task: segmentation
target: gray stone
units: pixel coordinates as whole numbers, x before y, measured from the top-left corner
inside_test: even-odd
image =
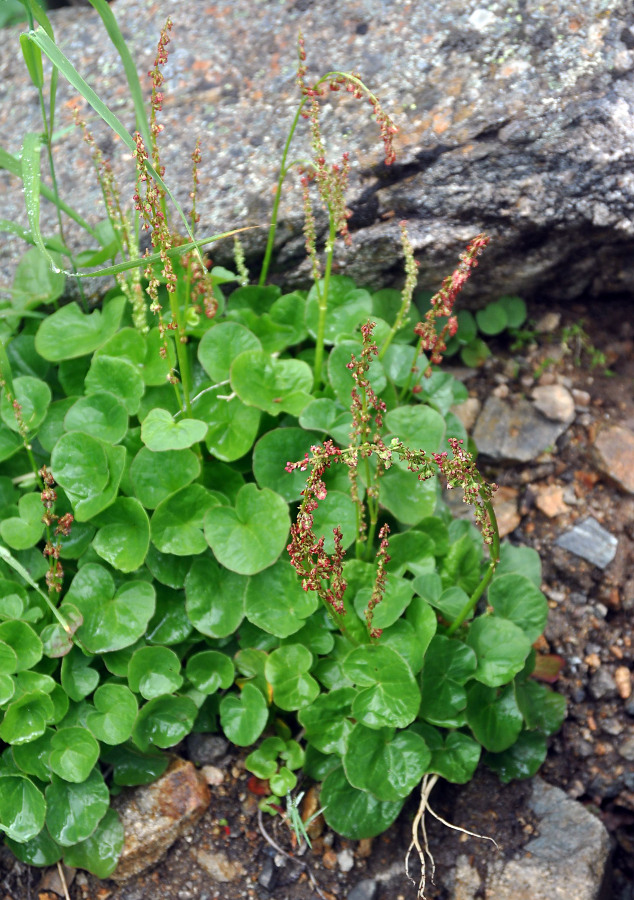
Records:
[[[575,415],[575,406],[573,398],[567,389],[559,384],[543,385],[537,387],[532,391],[532,396],[535,407],[550,420],[570,425]]]
[[[538,818],[538,837],[527,842],[522,859],[507,861],[496,859],[490,864],[486,882],[485,900],[592,900],[599,896],[610,848],[609,836],[601,821],[590,813],[579,803],[571,799],[560,789],[547,784],[541,778],[535,777],[529,806]]]
[[[347,900],[374,900],[377,892],[377,885],[375,881],[370,879],[365,879],[361,881],[350,890],[347,896]]]
[[[192,852],[198,863],[216,883],[230,883],[242,878],[246,875],[246,870],[238,860],[230,860],[224,852],[220,851],[208,851],[200,849],[196,849]]]
[[[621,743],[621,744],[618,748],[618,753],[625,759],[631,762],[634,762],[634,735],[633,737],[629,737]]]
[[[592,676],[589,682],[589,690],[594,699],[601,699],[616,695],[616,683],[607,668],[601,667]]]
[[[564,0],[515,5],[493,0],[478,10],[458,0],[387,4],[382,0],[269,3],[240,0],[202,8],[198,1],[118,0],[113,8],[146,88],[160,28],[168,10],[176,19],[166,76],[162,142],[167,181],[186,205],[190,186],[191,155],[196,135],[202,136],[199,212],[201,236],[244,225],[258,226],[243,236],[249,263],[255,264],[263,249],[280,154],[297,105],[295,44],[300,27],[304,32],[311,80],[329,69],[360,71],[398,124],[396,164],[386,168],[369,105],[340,94],[324,102],[324,127],[333,161],[350,145],[352,168],[347,202],[351,209],[352,247],[336,246],[336,268],[365,284],[384,285],[399,276],[399,220],[405,217],[421,268],[420,287],[437,289],[470,238],[486,228],[493,239],[467,292],[481,302],[510,292],[543,299],[595,298],[630,292],[634,283],[633,214],[634,50],[630,0],[584,0],[572,7]],[[131,132],[134,128],[132,108],[120,61],[94,9],[51,10],[51,21],[67,55]],[[25,133],[41,131],[36,95],[27,75],[15,27],[4,31],[0,66],[0,124],[5,148],[17,156]],[[94,225],[103,215],[100,196],[78,134],[63,133],[70,120],[66,104],[78,94],[61,77],[58,92],[56,166],[61,192]],[[277,260],[298,282],[307,281],[299,190],[289,186],[283,202]],[[131,195],[134,178],[129,152],[90,114],[97,141],[115,154],[114,171],[124,181],[124,199]],[[1,172],[2,216],[28,228],[19,179]],[[24,245],[14,235],[4,236],[0,282],[10,282]],[[301,159],[308,151],[309,133],[304,121],[290,156]],[[52,206],[46,202],[41,215],[44,235],[56,229]],[[68,225],[69,240],[77,250],[88,246],[83,233]],[[230,251],[216,246],[213,258],[224,262]],[[326,225],[321,215],[317,227],[323,237]]]
[[[522,398],[512,403],[504,401],[491,395],[487,400],[474,428],[473,437],[479,451],[493,459],[526,462],[534,459],[546,450],[553,447],[556,441],[566,429],[566,424],[548,420],[538,412],[530,402]]]
[[[634,494],[634,432],[627,428],[620,426],[612,426],[599,434],[595,442],[599,465],[603,472],[610,478],[617,483],[622,490],[630,494]]]
[[[600,568],[604,569],[610,564],[616,555],[618,540],[605,529],[591,516],[575,525],[572,529],[558,537],[555,543],[559,546],[590,562]]]
[[[226,754],[230,743],[220,735],[193,733],[188,736],[186,740],[187,756],[198,766],[209,765],[217,761]]]

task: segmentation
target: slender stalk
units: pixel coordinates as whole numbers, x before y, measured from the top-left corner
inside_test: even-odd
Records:
[[[324,353],[325,330],[329,288],[334,252],[334,244],[336,236],[336,221],[331,213],[329,220],[329,232],[325,270],[322,288],[318,295],[319,313],[314,362],[314,376],[315,388],[318,389],[322,381],[322,372]]]
[[[487,571],[468,601],[452,623],[447,631],[447,636],[451,636],[469,615],[474,608],[488,586],[491,580],[499,562],[500,546],[500,539],[497,521],[491,501],[484,501],[484,505],[491,524],[493,529],[493,539],[490,551],[490,562]]]

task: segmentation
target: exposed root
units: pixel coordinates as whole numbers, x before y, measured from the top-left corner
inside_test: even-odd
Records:
[[[273,839],[266,829],[263,821],[262,810],[258,808],[258,824],[261,834],[270,845],[280,854],[305,870],[315,891],[322,900],[326,900],[325,896],[313,874],[307,862],[298,859],[287,852]]]
[[[417,850],[421,868],[421,874],[418,886],[418,896],[421,900],[425,900],[426,872],[426,860],[429,860],[431,870],[429,879],[434,883],[435,864],[433,856],[430,850],[426,832],[425,815],[427,811],[445,826],[451,829],[473,837],[491,841],[499,851],[499,846],[493,838],[470,831],[447,821],[436,813],[429,804],[429,797],[439,777],[438,775],[424,775],[421,784],[421,796],[418,810],[412,825],[412,839],[405,858],[405,868],[407,876],[415,885],[416,882],[409,873],[409,859],[413,849]],[[419,837],[419,830],[422,841]]]
[[[57,867],[58,873],[63,891],[65,900],[70,900],[67,883],[65,877],[64,873],[63,868],[60,862],[58,860]]]

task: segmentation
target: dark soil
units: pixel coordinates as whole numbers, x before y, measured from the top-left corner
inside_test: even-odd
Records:
[[[624,494],[598,469],[593,442],[598,430],[607,423],[634,426],[634,332],[631,300],[603,305],[598,320],[595,306],[562,306],[559,328],[514,351],[506,338],[495,341],[493,358],[480,370],[465,379],[471,394],[483,401],[493,390],[507,384],[510,394],[528,393],[538,374],[546,384],[553,378],[590,395],[589,403],[551,452],[528,464],[490,467],[482,459],[479,466],[502,486],[518,509],[519,523],[507,539],[537,548],[543,561],[543,586],[552,613],[540,651],[561,655],[565,664],[554,687],[568,699],[568,715],[561,732],[551,740],[549,755],[540,774],[600,816],[611,835],[614,847],[613,888],[606,896],[621,900],[634,899],[634,771],[619,750],[634,725],[634,697],[614,688],[615,670],[632,667],[634,654],[632,620],[634,609],[634,496]],[[327,900],[345,900],[353,887],[365,879],[377,879],[373,900],[414,900],[417,888],[407,880],[403,864],[417,803],[414,797],[394,826],[374,841],[349,842],[324,829],[313,841],[313,850],[291,860],[279,851],[293,852],[289,831],[277,817],[258,820],[257,798],[248,788],[242,753],[229,753],[214,763],[223,782],[212,788],[212,804],[193,832],[176,842],[161,864],[121,886],[78,873],[69,888],[71,900],[216,900],[268,900],[314,900],[313,879]],[[437,785],[431,804],[442,817],[497,840],[504,855],[513,857],[535,832],[536,824],[524,811],[529,785],[519,782],[504,786],[484,770],[468,787]],[[447,900],[451,891],[451,864],[461,852],[485,868],[488,855],[498,853],[492,845],[452,832],[432,819],[428,827],[431,848],[436,858],[435,885],[428,884],[427,897]],[[603,571],[553,546],[557,536],[586,515],[592,515],[620,541],[615,560]],[[56,900],[57,895],[40,883],[42,872],[16,863],[8,852],[0,858],[0,897],[4,900]],[[592,347],[570,344],[571,353],[562,353],[560,328],[583,321]],[[218,853],[228,861],[227,882],[214,881],[201,863]],[[543,497],[562,489],[565,505],[552,518],[541,510]],[[604,352],[611,375],[601,366],[592,367],[592,349]],[[532,309],[537,321],[547,310]]]

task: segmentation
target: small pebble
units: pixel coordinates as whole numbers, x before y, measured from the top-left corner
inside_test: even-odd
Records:
[[[614,678],[619,696],[626,701],[631,696],[632,692],[631,674],[629,668],[625,666],[619,666],[614,673]]]
[[[337,854],[337,860],[340,870],[345,873],[350,871],[354,866],[354,857],[351,851],[346,848]]]

